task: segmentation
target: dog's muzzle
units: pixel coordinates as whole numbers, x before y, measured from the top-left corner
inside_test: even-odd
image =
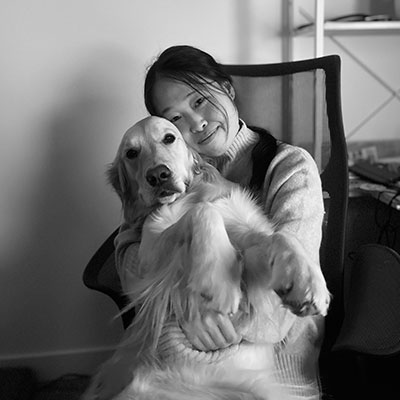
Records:
[[[146,173],[145,178],[150,187],[151,196],[156,202],[161,204],[170,203],[176,200],[179,195],[185,191],[186,187],[182,184],[182,185],[175,179],[172,171],[171,171],[166,165],[162,164],[150,169]]]
[[[149,185],[153,187],[160,186],[166,183],[170,180],[171,176],[172,175],[170,170],[167,166],[163,165],[159,165],[155,167],[148,170],[146,174],[146,180],[149,184]]]

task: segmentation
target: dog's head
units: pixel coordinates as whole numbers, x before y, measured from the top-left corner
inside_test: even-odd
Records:
[[[129,129],[123,137],[114,161],[108,171],[108,179],[120,197],[124,207],[128,207],[138,201],[142,202],[144,206],[149,208],[163,204],[171,203],[185,193],[193,178],[200,160],[199,156],[187,147],[181,133],[172,123],[165,119],[151,116],[141,120]]]

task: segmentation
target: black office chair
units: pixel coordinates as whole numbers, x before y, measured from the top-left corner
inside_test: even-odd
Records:
[[[333,394],[341,377],[336,373],[340,361],[335,353],[332,357],[331,349],[339,333],[344,315],[343,296],[344,257],[348,188],[347,150],[342,119],[340,83],[340,57],[333,55],[325,57],[294,62],[262,65],[235,65],[225,66],[226,70],[233,78],[237,96],[236,100],[241,116],[248,125],[266,128],[276,137],[282,140],[304,148],[314,155],[320,168],[322,186],[325,196],[326,216],[323,229],[323,240],[320,253],[322,270],[333,297],[326,323],[326,332],[320,359],[323,390],[327,393]]]
[[[134,316],[134,309],[130,309],[129,311],[124,311],[128,303],[128,298],[123,293],[121,283],[115,265],[115,252],[114,240],[119,230],[118,226],[110,235],[92,257],[85,268],[83,275],[83,281],[86,287],[103,293],[110,297],[115,303],[121,312],[121,317],[124,329],[126,329],[130,324]]]
[[[323,229],[323,243],[321,247],[321,264],[329,289],[334,296],[326,323],[326,332],[321,359],[321,366],[324,376],[330,376],[334,371],[330,355],[332,347],[339,333],[344,315],[343,300],[343,276],[348,184],[347,152],[342,120],[340,85],[340,58],[335,55],[320,58],[284,63],[257,65],[224,65],[225,69],[233,78],[239,112],[244,121],[249,125],[268,129],[276,138],[305,148],[315,155],[320,168],[323,189],[326,195],[326,218]],[[115,268],[113,240],[117,232],[115,230],[89,262],[84,272],[83,280],[86,286],[109,295],[115,302],[121,311],[126,304],[126,298],[121,292],[121,288]],[[121,315],[125,327],[129,324],[133,316],[133,312]],[[326,391],[330,391],[330,384],[327,380]]]
[[[293,62],[261,65],[235,65],[225,66],[227,72],[232,76],[237,95],[236,99],[240,114],[248,125],[266,128],[278,139],[300,146],[317,155],[320,169],[323,190],[326,196],[326,220],[324,226],[324,236],[321,248],[321,263],[328,286],[333,295],[333,300],[329,314],[333,323],[328,322],[329,328],[325,339],[327,348],[331,347],[338,333],[343,314],[342,291],[342,284],[348,188],[347,150],[342,121],[340,83],[340,57],[334,55],[325,57]],[[315,129],[319,129],[320,138],[315,138]],[[318,140],[319,148],[313,149]]]

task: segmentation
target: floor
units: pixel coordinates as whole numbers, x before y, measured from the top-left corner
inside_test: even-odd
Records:
[[[85,390],[89,382],[89,377],[85,375],[69,374],[49,382],[38,382],[33,371],[28,368],[0,368],[0,400],[78,400]]]

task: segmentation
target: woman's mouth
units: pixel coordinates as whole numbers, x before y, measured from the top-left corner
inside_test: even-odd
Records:
[[[198,143],[198,145],[203,145],[209,143],[212,139],[218,129],[218,127],[211,131],[206,133],[205,137],[202,138]]]

